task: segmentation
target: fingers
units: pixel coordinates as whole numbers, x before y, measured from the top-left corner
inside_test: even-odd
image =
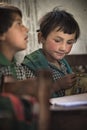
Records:
[[[74,73],[66,75],[69,76],[71,79],[76,78],[76,74]]]
[[[73,74],[67,74],[66,76],[63,77],[63,82],[65,83],[63,85],[65,89],[72,87],[76,82],[77,78],[76,78],[76,75],[74,73]],[[64,85],[65,84],[65,85]]]

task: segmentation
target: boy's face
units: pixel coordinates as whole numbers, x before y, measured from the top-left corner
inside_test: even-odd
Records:
[[[48,59],[49,60],[54,61],[62,59],[64,56],[70,52],[73,45],[74,42],[75,44],[75,33],[73,34],[69,34],[65,33],[62,31],[58,31],[58,28],[56,28],[46,37],[48,38],[44,39],[42,45],[43,43],[42,47],[43,45],[44,52],[45,52]]]
[[[6,42],[5,43],[9,48],[13,49],[13,51],[17,52],[18,51],[26,49],[28,40],[28,36],[27,32],[28,34],[28,29],[22,24],[22,20],[20,16],[17,14],[13,15],[15,16],[14,21],[12,25],[8,30],[8,31],[4,33],[4,41],[2,42]]]

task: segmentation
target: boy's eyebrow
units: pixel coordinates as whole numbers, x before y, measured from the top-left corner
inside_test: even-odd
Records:
[[[56,38],[59,38],[63,40],[65,38],[59,37],[61,36],[56,36]],[[68,41],[75,41],[75,39],[68,39]]]
[[[71,41],[75,42],[75,39],[70,39],[67,41]]]
[[[22,22],[22,19],[18,18],[16,18],[15,21],[19,21]]]
[[[65,39],[59,36],[56,36],[56,38]]]

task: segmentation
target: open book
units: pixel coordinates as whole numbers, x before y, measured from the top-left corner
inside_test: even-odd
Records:
[[[51,104],[57,106],[77,106],[81,105],[79,106],[83,105],[87,105],[87,93],[83,93],[85,94],[81,94],[75,95],[67,96],[56,98],[51,98],[50,101]]]

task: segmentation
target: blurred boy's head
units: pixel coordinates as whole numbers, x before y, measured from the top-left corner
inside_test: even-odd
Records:
[[[28,28],[23,25],[22,18],[22,13],[20,9],[10,4],[1,3],[0,6],[0,43],[1,45],[0,52],[1,50],[3,54],[3,50],[6,51],[4,50],[8,50],[9,54],[10,52],[9,56],[10,54],[11,56],[11,51],[13,55],[14,54],[19,51],[26,49],[28,40]]]
[[[0,35],[4,35],[2,34],[8,31],[8,30],[12,25],[15,19],[15,14],[18,14],[21,18],[22,16],[22,14],[20,9],[9,4],[4,3],[0,3]]]

